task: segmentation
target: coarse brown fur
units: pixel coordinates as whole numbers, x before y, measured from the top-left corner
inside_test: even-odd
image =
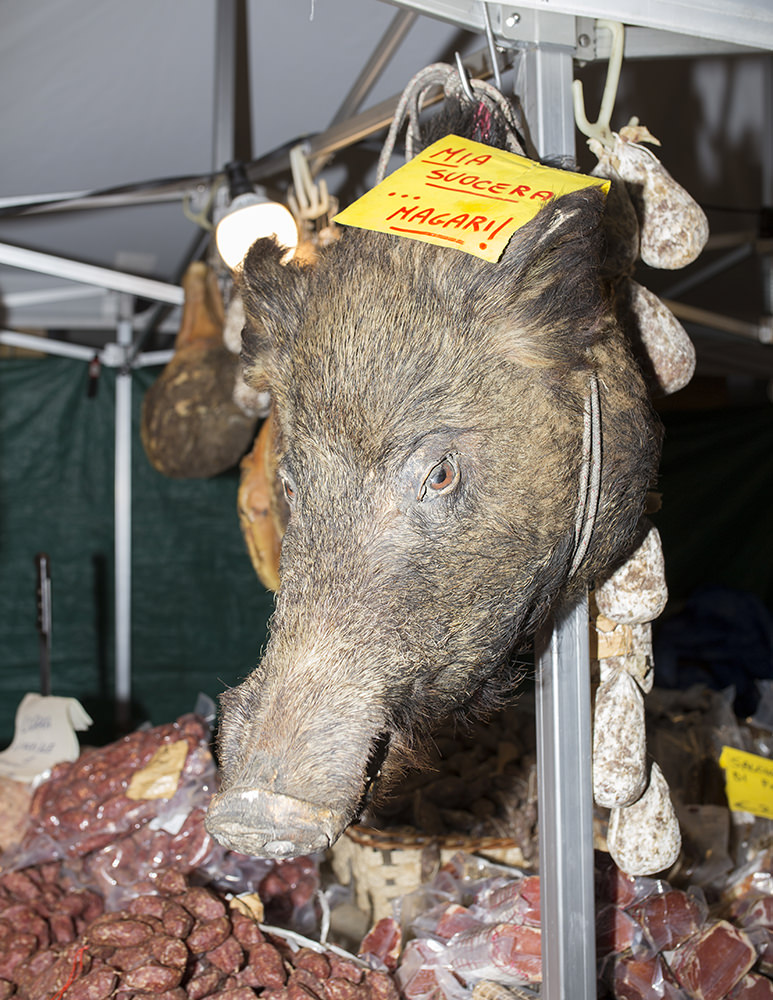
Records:
[[[355,817],[366,781],[367,760],[380,734],[390,734],[392,755],[451,711],[492,701],[512,686],[511,658],[556,605],[614,567],[629,552],[658,463],[660,431],[639,372],[600,286],[602,193],[592,187],[550,202],[513,236],[500,262],[492,264],[451,249],[350,229],[309,268],[280,264],[280,251],[270,240],[256,243],[245,262],[241,288],[248,320],[242,352],[247,379],[257,388],[270,388],[278,431],[279,466],[294,504],[283,544],[280,587],[266,655],[252,676],[223,697],[219,751],[226,786],[257,786],[334,809],[342,828]],[[570,579],[582,461],[583,416],[592,374],[598,378],[603,429],[602,479],[598,515],[580,571]],[[449,458],[457,480],[437,497],[427,492],[427,475]],[[265,837],[293,835],[274,826]]]

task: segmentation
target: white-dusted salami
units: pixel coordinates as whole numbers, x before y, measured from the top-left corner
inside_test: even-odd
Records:
[[[681,846],[681,838],[678,824],[666,780],[657,764],[651,766],[649,786],[639,800],[630,805],[611,810],[607,838],[607,847],[612,858],[620,869],[631,876],[651,875],[665,870],[673,865],[678,857]]]
[[[683,326],[661,299],[647,288],[630,279],[619,293],[621,298],[619,313],[621,321],[634,346],[638,350],[644,373],[652,392],[669,395],[684,387],[691,379],[694,373],[696,361],[695,347]]]
[[[614,671],[612,676],[602,682],[597,689],[594,712],[593,743],[593,793],[596,804],[608,808],[626,805],[639,799],[647,784],[645,723],[643,697],[641,690],[629,674],[621,671]]]
[[[654,525],[650,525],[643,541],[626,562],[604,581],[595,586],[595,599],[599,612],[609,619],[622,624],[635,624],[653,621],[662,613],[668,598],[663,554],[659,532]]]
[[[638,216],[640,228],[640,257],[646,264],[659,269],[678,269],[686,266],[698,257],[705,245],[709,234],[708,221],[704,212],[684,188],[673,178],[653,152],[642,145],[639,140],[654,141],[648,131],[637,125],[622,128],[619,134],[614,133],[614,147],[610,150],[605,148],[604,153],[627,185]],[[589,143],[590,148],[595,152],[594,143]]]

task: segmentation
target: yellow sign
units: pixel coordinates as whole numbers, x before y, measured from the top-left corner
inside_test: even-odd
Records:
[[[594,185],[608,193],[610,181],[545,166],[525,157],[450,134],[431,145],[337,215],[334,221],[359,228],[394,234],[438,245],[453,247],[491,262],[498,261],[515,230],[531,220],[545,203],[560,195]]]
[[[726,772],[726,793],[730,810],[746,812],[765,818],[773,819],[773,760],[728,746],[724,746],[720,755],[719,764]]]

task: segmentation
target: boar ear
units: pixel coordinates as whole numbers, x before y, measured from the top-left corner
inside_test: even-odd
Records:
[[[599,272],[604,246],[601,218],[604,210],[604,193],[594,187],[557,198],[542,208],[536,217],[514,234],[501,260],[486,271],[482,303],[490,325],[490,336],[496,351],[516,363],[531,367],[580,367],[584,365],[588,348],[593,344],[605,311]]]
[[[285,251],[274,239],[267,238],[255,241],[246,257],[237,283],[245,311],[245,325],[242,335],[241,357],[245,380],[255,388],[261,390],[270,388],[273,373],[279,360],[294,337],[300,323],[306,287],[304,268],[292,261],[286,264],[280,263]]]

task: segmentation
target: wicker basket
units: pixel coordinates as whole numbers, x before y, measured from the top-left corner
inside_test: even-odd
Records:
[[[529,868],[519,845],[513,839],[490,837],[475,838],[457,834],[438,836],[425,835],[410,827],[397,827],[380,830],[357,824],[349,828],[331,850],[331,862],[335,875],[343,885],[352,885],[356,904],[374,922],[384,917],[393,915],[393,900],[413,891],[433,876],[439,867],[459,852],[477,855],[488,860],[514,867]]]

